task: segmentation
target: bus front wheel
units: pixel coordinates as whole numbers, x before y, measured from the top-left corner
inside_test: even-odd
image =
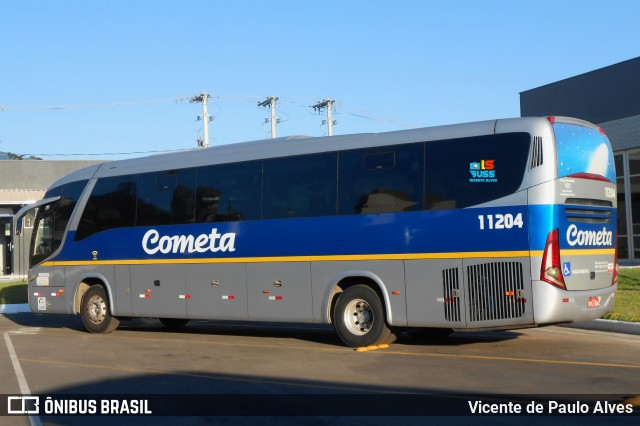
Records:
[[[365,285],[356,285],[346,289],[339,297],[335,306],[333,318],[336,332],[345,344],[352,347],[361,347],[386,343],[392,340],[392,333],[385,321],[385,310],[379,297],[373,289]]]
[[[92,285],[82,297],[81,310],[81,317],[84,325],[87,330],[92,333],[109,333],[114,331],[119,325],[119,320],[111,316],[109,303],[104,288],[100,285]]]

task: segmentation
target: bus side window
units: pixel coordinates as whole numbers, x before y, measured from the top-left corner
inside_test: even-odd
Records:
[[[194,168],[175,171],[142,174],[138,176],[138,191],[137,226],[150,226],[180,224],[193,223],[195,212],[195,187],[196,173]]]
[[[411,211],[422,209],[424,143],[402,145],[380,148],[370,148],[353,150],[341,152],[339,158],[339,214],[360,214]]]
[[[425,196],[425,209],[432,210],[463,208],[480,204],[512,194],[519,188],[526,170],[531,136],[527,133],[510,133],[437,141],[426,143]]]
[[[259,219],[261,214],[260,208],[262,168],[261,160],[248,162],[200,167],[197,173],[196,200],[196,223],[250,220]]]
[[[323,153],[264,160],[263,219],[269,219],[336,215],[336,193],[337,153]]]
[[[135,226],[135,220],[137,189],[136,176],[118,176],[116,177],[102,178],[97,181],[83,211],[75,237],[76,242],[102,231],[115,228]]]

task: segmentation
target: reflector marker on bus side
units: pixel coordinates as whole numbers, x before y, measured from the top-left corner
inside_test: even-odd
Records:
[[[279,301],[283,300],[283,297],[281,296],[269,296],[269,300],[272,301]]]
[[[233,295],[222,295],[222,300],[234,300],[235,298],[235,296]]]
[[[181,294],[180,296],[179,294],[179,299],[191,299],[191,295],[189,294]]]

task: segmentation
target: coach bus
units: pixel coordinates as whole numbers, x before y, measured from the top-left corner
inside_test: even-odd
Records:
[[[113,332],[122,320],[138,317],[158,318],[167,326],[178,327],[193,319],[333,324],[339,337],[348,346],[358,347],[389,342],[400,332],[444,335],[453,330],[522,328],[599,318],[612,310],[617,287],[615,160],[607,137],[598,127],[583,121],[562,117],[505,119],[394,132],[323,137],[294,137],[244,143],[98,164],[76,171],[54,183],[40,202],[24,208],[20,215],[37,208],[30,247],[29,302],[32,311],[39,314],[80,314],[87,331],[95,333]]]

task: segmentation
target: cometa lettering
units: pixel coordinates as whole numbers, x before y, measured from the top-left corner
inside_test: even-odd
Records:
[[[172,254],[182,253],[231,252],[235,251],[235,233],[226,233],[222,234],[218,233],[217,228],[213,228],[209,234],[201,234],[197,236],[191,235],[177,235],[171,236],[165,235],[161,236],[157,230],[151,229],[144,234],[142,241],[142,248],[147,254],[152,255],[159,253],[165,254],[174,253]]]
[[[587,231],[579,230],[574,223],[567,228],[566,237],[567,241],[570,246],[613,246],[613,233],[605,228],[599,231]]]

